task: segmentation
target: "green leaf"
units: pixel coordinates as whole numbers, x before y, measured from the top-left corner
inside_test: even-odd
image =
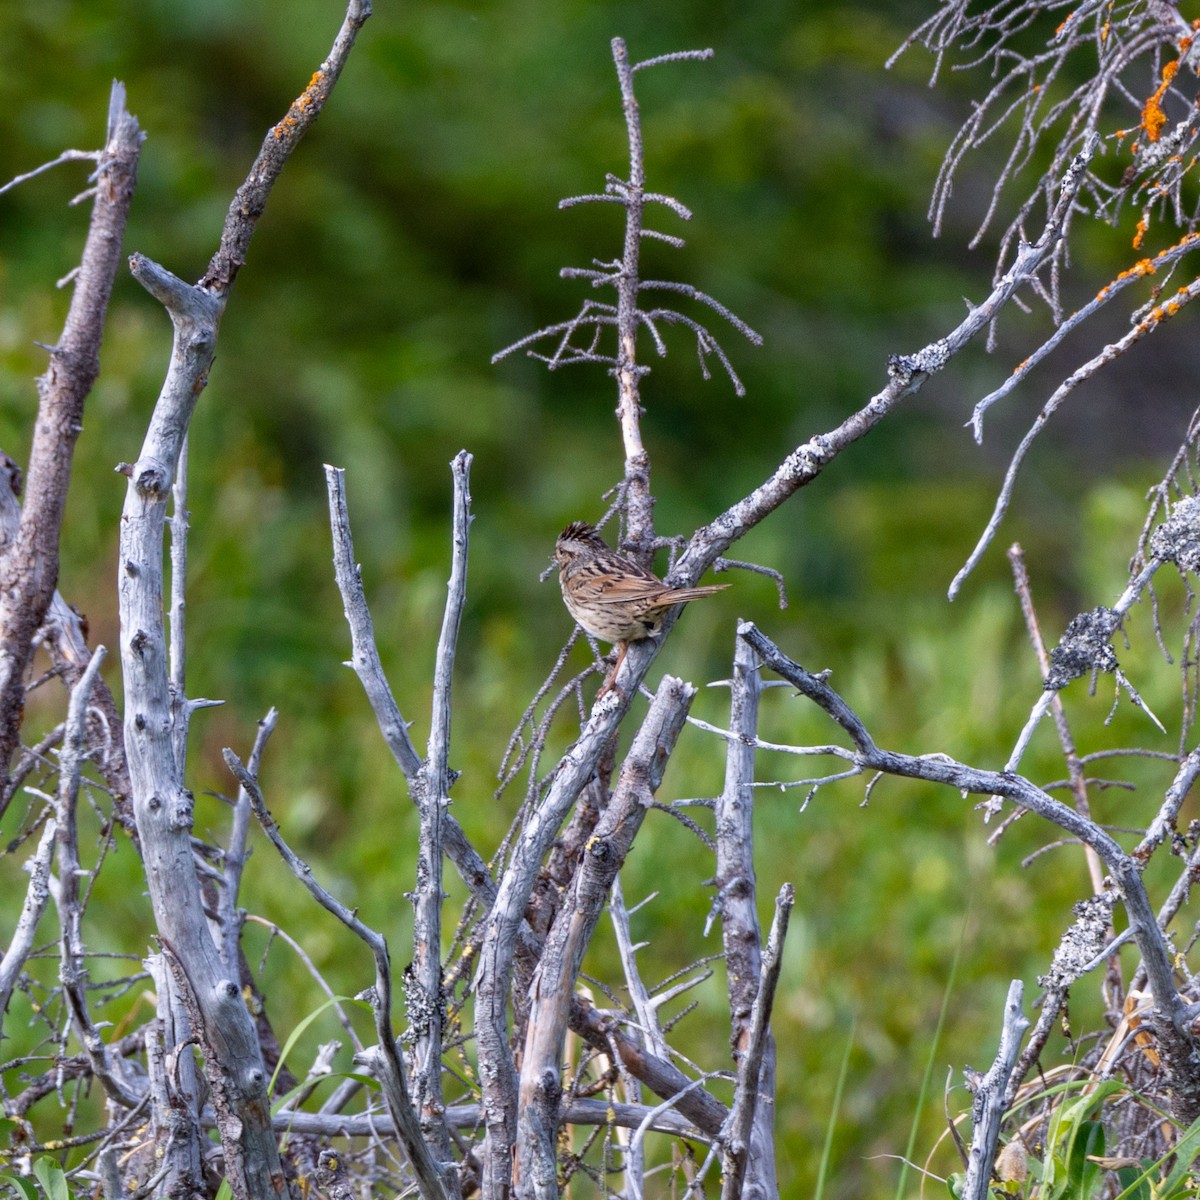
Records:
[[[1151,1160],[1144,1160],[1141,1171],[1132,1167],[1123,1167],[1118,1169],[1116,1173],[1122,1189],[1121,1196],[1128,1200],[1153,1200],[1153,1193],[1147,1177],[1152,1170],[1154,1165]]]
[[[231,1187],[227,1179],[223,1179],[216,1194],[215,1200],[233,1200],[233,1195]]]
[[[1123,1085],[1115,1080],[1107,1080],[1076,1100],[1059,1107],[1051,1119],[1047,1133],[1042,1195],[1049,1200],[1056,1200],[1069,1195],[1073,1200],[1086,1194],[1075,1190],[1082,1184],[1083,1158],[1075,1155],[1076,1146],[1080,1142],[1081,1130],[1098,1108],[1115,1092],[1121,1091]],[[1071,1176],[1072,1171],[1076,1173],[1073,1181]]]
[[[853,1021],[847,1038],[835,1089],[835,1093],[827,1121],[826,1135],[819,1167],[817,1181],[813,1200],[822,1200],[825,1185],[827,1178],[836,1126],[857,1025],[857,1016]]]
[[[1177,1143],[1172,1151],[1176,1158],[1175,1165],[1158,1190],[1158,1196],[1165,1200],[1174,1195],[1193,1195],[1191,1190],[1184,1191],[1181,1186],[1190,1182],[1191,1167],[1200,1155],[1200,1119],[1190,1126]]]
[[[26,1200],[39,1200],[37,1190],[28,1179],[7,1174],[0,1175],[0,1183],[9,1186],[21,1195]]]
[[[342,996],[335,996],[328,1000],[300,1021],[288,1037],[280,1053],[278,1062],[269,1084],[268,1095],[273,1093],[277,1078],[293,1046],[310,1024],[327,1009],[338,1003],[355,1003],[350,998]]]
[[[914,1160],[921,1116],[926,1096],[929,1090],[938,1056],[937,1050],[945,1025],[958,970],[971,920],[970,897],[968,893],[968,906],[963,918],[955,953],[943,992],[942,1003],[929,1051],[924,1076],[915,1106],[906,1149],[901,1158],[901,1167],[894,1200],[902,1200],[906,1193],[906,1185],[909,1163]]]
[[[1104,1171],[1097,1163],[1089,1161],[1089,1156],[1103,1157],[1106,1146],[1106,1135],[1104,1127],[1100,1122],[1088,1121],[1080,1125],[1069,1149],[1067,1163],[1067,1193],[1074,1199],[1085,1200],[1104,1184]]]
[[[43,1157],[36,1160],[33,1165],[33,1173],[41,1186],[48,1200],[70,1200],[70,1190],[67,1184],[65,1175],[59,1165],[52,1159]]]

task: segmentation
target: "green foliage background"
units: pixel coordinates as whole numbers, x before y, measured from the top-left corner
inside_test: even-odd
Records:
[[[510,731],[570,629],[553,581],[538,583],[556,533],[569,519],[597,517],[622,468],[611,381],[598,371],[549,372],[524,358],[490,366],[496,349],[575,310],[583,291],[557,271],[619,252],[620,210],[596,206],[556,212],[558,197],[597,189],[627,161],[608,40],[622,34],[636,57],[712,45],[713,63],[672,65],[638,76],[650,182],[694,209],[683,253],[647,246],[647,274],[684,278],[728,304],[767,338],[762,350],[723,338],[749,395],[740,402],[722,377],[701,381],[691,347],[678,336],[643,387],[660,531],[686,533],[759,482],[795,444],[836,424],[883,384],[887,354],[911,351],[944,332],[988,289],[994,245],[960,251],[987,203],[991,164],[971,165],[942,242],[931,242],[923,216],[938,163],[980,80],[952,76],[946,91],[927,90],[928,61],[914,51],[886,74],[882,62],[927,10],[922,4],[495,2],[378,4],[329,107],[278,185],[233,294],[191,438],[190,692],[226,702],[195,721],[190,776],[196,793],[232,791],[219,751],[249,748],[256,720],[273,704],[283,713],[262,774],[271,805],[297,850],[405,956],[415,831],[407,800],[354,677],[332,574],[321,463],[347,466],[352,520],[384,660],[419,747],[426,734],[430,669],[448,568],[449,459],[463,446],[475,454],[472,561],[456,691],[456,814],[487,853],[499,842],[518,797],[493,797],[496,767]],[[995,849],[972,806],[956,794],[889,781],[864,798],[858,782],[822,790],[804,807],[805,789],[762,793],[758,817],[762,910],[785,878],[799,891],[778,1011],[780,1175],[786,1196],[812,1191],[844,1042],[857,1023],[826,1195],[848,1197],[894,1193],[912,1121],[922,1156],[941,1132],[944,1069],[990,1062],[1009,978],[1035,982],[1087,881],[1081,854],[1070,846],[1020,866],[1048,834],[1026,819]],[[703,684],[727,675],[735,617],[752,618],[806,666],[826,668],[884,745],[1000,765],[1039,686],[998,546],[953,607],[944,590],[986,521],[1008,453],[1070,353],[994,420],[982,451],[961,427],[971,405],[1035,345],[1046,315],[1012,313],[993,358],[976,347],[737,549],[785,574],[792,604],[782,613],[769,580],[740,574],[731,593],[689,612],[657,666]],[[0,179],[100,139],[110,79],[121,78],[148,137],[126,245],[196,279],[216,245],[225,209],[264,135],[324,56],[341,11],[327,0],[47,1],[0,9]],[[1114,597],[1143,515],[1141,495],[1181,436],[1188,401],[1172,330],[1131,369],[1089,390],[1032,457],[1003,537],[1024,542],[1050,640],[1074,611]],[[117,282],[97,387],[81,438],[65,536],[61,591],[89,616],[93,641],[115,646],[115,540],[124,487],[112,466],[135,456],[170,348],[165,315],[127,276]],[[45,343],[60,327],[67,296],[53,285],[77,260],[87,213],[65,203],[85,186],[81,169],[64,167],[0,198],[0,448],[24,461]],[[662,892],[638,917],[650,981],[718,947],[702,935],[712,861],[684,829],[651,819],[625,874],[627,899]],[[369,964],[256,843],[245,903],[297,936],[339,992],[368,983]],[[120,846],[96,887],[92,948],[145,954],[151,930],[133,854]],[[284,1032],[320,1001],[296,958],[276,943],[265,957],[265,991]],[[717,740],[690,731],[666,780],[665,797],[712,795],[723,772]],[[1178,684],[1141,619],[1125,665],[1164,720],[1178,712]],[[1081,748],[1148,741],[1147,723],[1123,708],[1107,731],[1108,691],[1091,698],[1072,698]],[[698,1062],[727,1066],[720,967],[688,1021]],[[829,727],[781,689],[765,700],[765,736],[794,743],[829,741]],[[1118,267],[1127,238],[1089,232],[1067,286],[1089,295]],[[1170,770],[1118,766],[1147,793],[1113,792],[1104,819],[1137,825]],[[1047,730],[1026,766],[1036,779],[1061,777]],[[227,810],[201,798],[196,832],[220,841]],[[763,756],[761,778],[801,779],[806,764]],[[19,897],[24,846],[0,861],[12,897]],[[727,693],[708,689],[696,714],[722,723]],[[58,697],[37,697],[30,727],[54,720]],[[1085,985],[1072,1004],[1084,1030],[1095,988]],[[6,1028],[10,1058],[27,1036],[16,1013]],[[957,954],[943,1038],[933,1035]],[[934,1089],[918,1110],[921,1078],[932,1061]],[[135,994],[113,1002],[112,1021],[128,1014]],[[970,1106],[957,1081],[951,1110]],[[943,1146],[932,1168],[955,1169]],[[1183,607],[1168,588],[1167,621]]]

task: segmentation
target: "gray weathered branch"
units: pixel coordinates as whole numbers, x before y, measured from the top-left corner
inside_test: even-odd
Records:
[[[766,665],[798,688],[801,693],[821,707],[851,738],[855,768],[948,785],[965,793],[1002,796],[1053,823],[1092,847],[1110,872],[1124,904],[1157,1005],[1151,1019],[1172,1084],[1173,1116],[1188,1125],[1200,1115],[1200,1050],[1192,1031],[1193,1009],[1182,997],[1175,981],[1174,956],[1160,928],[1143,882],[1141,863],[1095,823],[1014,772],[983,771],[943,756],[914,757],[878,748],[858,716],[821,676],[812,674],[786,656],[752,624],[742,624],[741,633],[759,653]]]
[[[996,1059],[977,1087],[973,1104],[974,1131],[968,1160],[967,1175],[962,1194],[964,1200],[988,1200],[993,1167],[1009,1079],[1013,1070],[1024,1034],[1030,1023],[1022,1011],[1023,983],[1013,979],[1007,995],[999,1047]]]
[[[106,654],[104,647],[97,647],[86,670],[71,692],[60,760],[59,784],[56,809],[58,881],[57,901],[60,917],[60,978],[75,1033],[89,1061],[93,1073],[109,1098],[124,1108],[135,1108],[141,1099],[138,1088],[128,1078],[122,1057],[112,1055],[91,1018],[86,993],[87,970],[84,964],[85,948],[82,935],[83,903],[79,884],[83,873],[78,853],[77,808],[82,770],[86,756],[87,716],[90,694]]]
[[[908,396],[916,392],[986,327],[1022,286],[1035,278],[1062,239],[1065,222],[1077,198],[1087,165],[1098,148],[1099,139],[1092,137],[1074,159],[1063,180],[1060,195],[1040,235],[1032,244],[1022,245],[1013,262],[986,299],[951,332],[913,354],[893,357],[888,364],[888,384],[861,408],[828,433],[812,437],[791,452],[768,479],[697,532],[667,578],[672,586],[693,586],[720,554],[799,490],[816,479],[840,453],[869,432]]]
[[[36,930],[50,896],[49,883],[57,830],[56,822],[51,818],[47,822],[35,851],[26,864],[30,879],[21,911],[6,949],[0,961],[0,1031],[14,989],[33,949]]]
[[[561,1066],[575,982],[610,889],[642,823],[685,720],[696,689],[668,675],[662,682],[622,767],[613,796],[588,842],[574,879],[548,935],[533,979],[519,1091],[520,1126],[514,1175],[518,1197],[556,1197],[556,1144],[562,1093]]]
[[[415,1099],[424,1138],[440,1162],[452,1161],[450,1135],[444,1119],[441,1078],[445,1009],[441,962],[443,889],[443,829],[452,778],[449,762],[451,735],[451,696],[455,657],[466,593],[470,516],[469,472],[473,456],[462,450],[451,463],[454,487],[452,563],[445,610],[436,653],[430,733],[426,759],[420,769],[414,792],[420,811],[416,886],[414,896],[414,959],[406,993],[414,1043],[412,1056]],[[444,1180],[452,1197],[458,1194],[457,1174],[448,1171]]]
[[[137,834],[131,806],[131,790],[123,740],[119,735],[121,721],[111,690],[101,676],[93,682],[88,710],[89,729],[96,751],[93,762],[111,793],[114,817],[137,846]],[[37,638],[50,655],[53,666],[69,689],[76,686],[93,658],[87,643],[81,618],[55,589]],[[19,495],[23,485],[23,477],[16,463],[0,450],[0,556],[7,554],[16,537],[21,517]],[[0,793],[0,816],[5,812],[22,779],[23,769],[19,766],[13,768]]]
[[[171,973],[201,1045],[223,1143],[227,1178],[239,1200],[290,1195],[270,1122],[265,1069],[256,1031],[243,1000],[239,977],[229,972],[208,927],[191,847],[192,797],[186,787],[173,734],[176,712],[171,695],[163,614],[163,548],[166,511],[189,422],[213,362],[218,326],[231,287],[276,178],[331,91],[370,7],[361,0],[352,0],[330,55],[283,120],[269,132],[255,164],[231,205],[220,245],[201,284],[191,287],[157,264],[136,253],[129,262],[135,278],[166,308],[174,328],[171,361],[137,461],[119,468],[129,479],[121,526],[119,589],[122,664],[125,682],[125,739],[153,911]]]
[[[762,954],[745,1046],[739,1066],[736,1093],[725,1140],[723,1200],[775,1200],[778,1194],[774,1168],[774,1141],[772,1133],[775,1097],[773,1063],[774,1041],[770,1031],[770,1018],[782,965],[783,947],[794,897],[792,884],[784,884],[775,902],[775,914],[765,950]],[[770,1164],[762,1164],[757,1161],[759,1154],[771,1154]]]
[[[24,676],[33,655],[33,636],[46,617],[58,581],[60,533],[70,479],[74,448],[81,430],[85,402],[99,371],[99,354],[108,303],[122,251],[124,230],[136,183],[138,159],[144,137],[135,118],[124,109],[124,85],[114,82],[110,106],[106,144],[100,155],[92,215],[66,321],[58,343],[50,351],[50,365],[38,381],[39,402],[27,473],[25,503],[11,548],[0,564],[0,777],[6,775],[18,742],[24,702]]]
[[[390,956],[385,938],[367,925],[316,881],[310,868],[287,844],[267,808],[257,781],[231,750],[225,749],[224,759],[241,787],[245,789],[254,815],[285,863],[318,903],[341,922],[370,949],[375,963],[375,983],[368,995],[374,1016],[378,1046],[368,1052],[369,1064],[378,1076],[394,1129],[413,1168],[419,1191],[424,1200],[448,1200],[451,1195],[446,1180],[453,1172],[453,1163],[438,1164],[432,1157],[414,1113],[403,1065],[392,1027],[391,1015],[393,990]]]
[[[739,1067],[739,1098],[735,1099],[730,1138],[725,1155],[725,1195],[768,1199],[777,1193],[773,1127],[775,1083],[775,1046],[769,1027],[763,1030],[758,1064],[753,1069],[753,1097],[741,1096],[742,1081],[748,1077],[753,1020],[763,970],[762,937],[758,919],[753,829],[755,756],[761,678],[758,657],[745,638],[736,637],[731,688],[730,738],[727,743],[724,787],[717,801],[715,815],[717,862],[715,907],[721,916],[731,1028],[730,1043]],[[760,1091],[770,1102],[758,1105],[754,1102]]]

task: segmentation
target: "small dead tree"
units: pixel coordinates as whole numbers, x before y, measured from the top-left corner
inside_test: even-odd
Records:
[[[5,809],[22,789],[34,799],[13,840],[28,847],[29,883],[0,965],[0,1014],[26,978],[39,922],[52,895],[60,916],[58,1018],[46,1020],[55,1060],[5,1102],[18,1172],[48,1177],[31,1114],[40,1101],[95,1082],[106,1097],[105,1123],[73,1139],[82,1152],[66,1172],[77,1188],[116,1196],[212,1196],[221,1177],[238,1198],[298,1195],[301,1175],[323,1196],[412,1191],[424,1197],[559,1197],[577,1174],[642,1197],[659,1151],[647,1149],[651,1133],[676,1143],[668,1187],[694,1197],[717,1183],[725,1196],[777,1196],[773,1120],[776,1063],[770,1021],[794,891],[782,888],[766,938],[759,921],[752,821],[763,672],[772,671],[829,715],[846,744],[784,748],[836,761],[809,789],[870,773],[919,779],[983,798],[985,813],[1032,813],[1086,846],[1094,887],[1043,980],[1043,1013],[1030,1031],[1014,984],[995,1066],[975,1084],[974,1137],[961,1195],[987,1195],[1004,1115],[1036,1063],[1071,985],[1103,963],[1116,1035],[1079,1070],[1163,1097],[1179,1127],[1200,1120],[1199,994],[1170,931],[1195,876],[1200,836],[1176,823],[1200,768],[1200,749],[1186,750],[1196,693],[1195,619],[1181,655],[1189,702],[1161,804],[1129,847],[1091,817],[1087,767],[1072,741],[1063,693],[1076,678],[1106,673],[1149,714],[1112,643],[1160,569],[1200,570],[1197,417],[1152,500],[1124,594],[1077,617],[1047,654],[1019,552],[1013,570],[1045,684],[1003,770],[880,748],[848,700],[751,624],[736,629],[728,729],[692,720],[693,685],[668,675],[649,691],[647,674],[673,624],[629,647],[612,684],[588,707],[583,686],[602,664],[563,680],[569,642],[518,722],[501,769],[501,789],[524,789],[516,818],[489,864],[453,815],[452,791],[478,787],[451,770],[451,692],[468,572],[471,454],[454,458],[449,591],[435,662],[429,744],[419,753],[383,670],[352,542],[344,472],[326,468],[335,567],[359,678],[419,816],[411,966],[397,982],[387,941],[318,880],[269,813],[258,766],[276,714],[265,717],[248,760],[225,752],[238,791],[223,848],[198,842],[184,768],[190,714],[208,701],[187,697],[184,631],[187,429],[214,356],[221,314],[275,180],[328,99],[371,9],[353,0],[328,57],[268,136],[231,205],[217,252],[196,285],[135,253],[129,268],[173,321],[172,359],[137,460],[120,467],[128,481],[119,552],[123,719],[68,607],[56,594],[57,548],[70,466],[134,183],[141,134],[116,87],[104,151],[61,156],[97,162],[93,220],[66,328],[44,379],[24,510],[16,464],[0,462],[0,765]],[[1023,0],[973,14],[954,2],[913,36],[945,59],[961,47],[997,67],[999,81],[954,142],[934,200],[939,220],[963,156],[1011,114],[1019,130],[993,204],[1048,138],[1048,164],[1004,236],[993,290],[941,339],[889,360],[880,390],[838,424],[786,451],[772,473],[687,538],[661,537],[654,528],[651,454],[641,435],[642,342],[665,355],[671,326],[691,334],[703,369],[715,358],[737,393],[743,390],[728,351],[695,312],[708,311],[754,344],[759,336],[717,300],[682,281],[642,279],[639,250],[646,237],[683,248],[654,218],[690,219],[682,202],[647,187],[635,80],[642,69],[684,70],[711,51],[685,51],[634,62],[620,38],[611,44],[629,145],[628,172],[561,204],[619,204],[626,216],[621,255],[562,273],[614,298],[584,301],[575,315],[514,343],[552,367],[600,365],[615,379],[623,466],[605,522],[616,516],[620,549],[645,567],[670,545],[669,586],[692,587],[709,568],[774,571],[725,557],[728,550],[945,367],[1026,290],[1048,300],[1056,328],[1006,385],[976,405],[973,422],[1028,377],[1028,368],[1115,296],[1178,267],[1195,244],[1184,160],[1200,125],[1178,79],[1193,67],[1191,33],[1171,7],[1077,6],[1052,34],[1046,52],[1029,52],[1027,31],[1054,8]],[[708,829],[676,807],[670,811],[712,849],[734,1066],[695,1067],[659,1010],[710,975],[706,960],[651,988],[639,973],[635,907],[626,906],[619,876],[689,721],[727,743],[726,774]],[[242,951],[238,898],[252,817],[311,897],[369,951],[374,974],[363,982],[374,1042],[365,1045],[343,1004],[333,998],[361,1069],[316,1110],[304,1106],[334,1051],[324,1049],[306,1078],[289,1077]],[[141,857],[153,911],[144,976],[153,982],[157,1011],[142,1028],[111,1038],[88,1010],[89,916],[76,828],[88,763],[104,782],[110,837],[125,836]],[[1179,242],[1133,264],[1070,318],[1059,305],[1070,230],[1085,209],[1115,222],[1133,196],[1144,199],[1133,245],[1139,253],[1156,214],[1185,226]],[[1064,379],[1015,454],[994,515],[963,575],[986,550],[1006,510],[1026,446],[1078,384],[1174,317],[1200,287],[1194,280],[1163,301],[1160,288],[1132,310],[1130,331]],[[37,745],[20,747],[21,711],[36,634],[70,688],[65,720]],[[1045,714],[1053,716],[1069,773],[1070,804],[1018,773],[1024,752]],[[579,987],[586,952],[607,908],[624,972],[603,1009]],[[1111,1116],[1132,1155],[1191,1147],[1145,1107]],[[1185,859],[1173,890],[1156,908],[1142,876],[1146,862],[1166,844]],[[1096,55],[1088,85],[1055,92],[1068,55]],[[447,912],[442,865],[449,859],[470,897],[459,913]],[[650,703],[619,762],[615,737],[642,691]],[[578,714],[578,737],[548,768],[549,733]],[[1098,169],[1105,142],[1130,157],[1117,182]],[[1111,107],[1133,106],[1137,132],[1110,126]],[[1044,1141],[1055,1120],[1049,1095],[1034,1122]],[[403,991],[409,1028],[397,1036],[396,991]],[[1110,913],[1121,903],[1129,932],[1114,938]],[[1119,950],[1128,941],[1139,958],[1123,973]],[[162,575],[170,504],[171,580]],[[471,1077],[450,1070],[451,1052],[470,1064]],[[272,1070],[289,1096],[272,1105]],[[714,1081],[732,1083],[732,1103],[720,1100]]]

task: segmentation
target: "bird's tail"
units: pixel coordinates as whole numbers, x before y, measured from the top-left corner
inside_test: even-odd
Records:
[[[707,596],[728,588],[731,584],[719,584],[688,588],[671,589],[665,594],[664,599],[668,599],[673,603],[682,603]]]

